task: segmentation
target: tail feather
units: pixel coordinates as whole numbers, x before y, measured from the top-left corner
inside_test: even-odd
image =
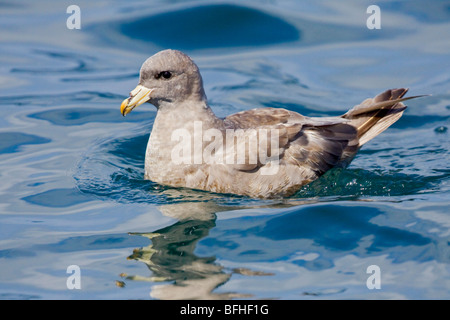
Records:
[[[357,128],[357,133],[359,140],[359,146],[361,146],[385,130],[399,119],[402,115],[406,107],[402,102],[403,101],[419,97],[418,96],[403,98],[409,89],[401,88],[388,90],[376,96],[376,97],[367,99],[360,104],[352,108],[345,114],[341,117],[343,118],[351,120],[351,124]]]

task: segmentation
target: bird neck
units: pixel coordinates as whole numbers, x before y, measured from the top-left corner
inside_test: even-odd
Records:
[[[202,154],[203,146],[207,141],[203,138],[203,133],[212,128],[220,130],[224,130],[224,122],[215,115],[205,101],[201,102],[197,101],[195,103],[188,101],[182,104],[162,107],[158,109],[147,147],[145,163],[145,174],[146,178],[159,183],[167,184],[172,180],[174,176],[184,176],[183,171],[186,166],[181,166],[173,161],[173,151],[180,147],[180,145],[186,145],[187,151],[182,155],[184,156],[197,153],[199,145],[200,154]],[[194,155],[191,159],[196,159]]]
[[[211,128],[221,128],[223,125],[223,121],[217,117],[207,103],[206,98],[204,99],[191,99],[180,103],[164,102],[159,105],[153,129],[161,127],[174,129],[192,127],[192,122],[202,122],[202,124],[206,129]]]

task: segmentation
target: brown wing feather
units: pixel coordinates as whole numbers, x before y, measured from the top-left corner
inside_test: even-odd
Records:
[[[240,112],[227,117],[224,121],[228,128],[243,128],[277,130],[278,136],[278,148],[275,156],[279,156],[281,161],[288,165],[300,166],[317,177],[333,167],[340,166],[346,166],[351,160],[358,149],[357,131],[354,127],[346,123],[347,121],[340,118],[329,119],[313,118],[308,118],[294,112],[285,109],[271,108],[261,108]],[[255,166],[240,166],[239,171],[256,171],[263,165],[259,162]],[[271,147],[269,142],[267,149]]]
[[[229,116],[224,119],[225,127],[235,129],[242,128],[240,129],[255,128],[269,126],[291,122],[300,122],[304,117],[299,114],[285,109],[279,108],[259,108],[240,112]]]
[[[353,126],[343,123],[321,126],[305,126],[296,139],[290,142],[290,146],[284,153],[284,160],[289,163],[306,168],[315,173],[316,176],[320,176],[331,168],[339,166],[346,166],[357,151],[358,147],[357,131]]]

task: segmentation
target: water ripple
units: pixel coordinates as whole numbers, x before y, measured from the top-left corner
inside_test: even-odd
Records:
[[[162,47],[190,49],[244,47],[269,45],[298,40],[301,35],[300,31],[287,22],[277,17],[254,8],[228,4],[214,4],[190,7],[143,17],[130,22],[120,22],[120,32],[130,38],[145,42],[150,41]],[[181,29],[184,36],[179,36]]]

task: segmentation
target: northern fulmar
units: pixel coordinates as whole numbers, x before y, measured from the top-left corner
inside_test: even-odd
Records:
[[[208,104],[199,69],[190,57],[179,51],[170,49],[161,51],[147,59],[141,67],[139,84],[121,104],[121,112],[124,117],[136,107],[146,102],[153,104],[158,109],[146,150],[145,163],[145,178],[160,184],[175,187],[183,187],[221,193],[228,193],[260,198],[288,197],[294,194],[303,186],[315,180],[332,168],[348,166],[361,146],[382,132],[399,119],[406,108],[402,101],[418,97],[403,97],[409,89],[402,88],[388,90],[355,106],[343,115],[331,117],[308,117],[283,108],[260,108],[239,112],[222,119],[216,116]]]

